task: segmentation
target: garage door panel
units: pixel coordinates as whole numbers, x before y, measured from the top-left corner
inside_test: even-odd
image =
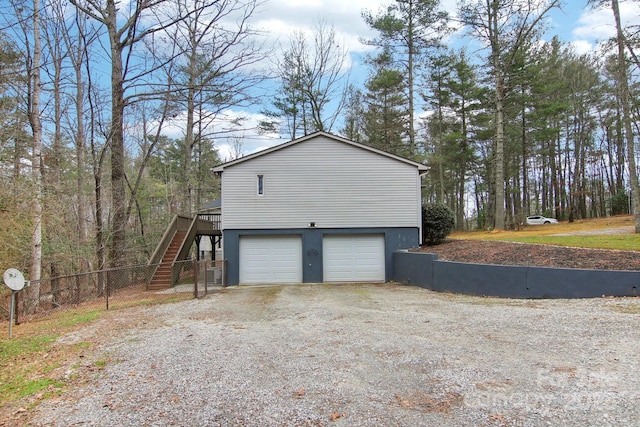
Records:
[[[385,281],[385,258],[384,235],[326,235],[323,239],[323,273],[324,281],[330,282],[335,281]]]
[[[300,283],[302,279],[302,244],[300,236],[240,236],[240,283]]]

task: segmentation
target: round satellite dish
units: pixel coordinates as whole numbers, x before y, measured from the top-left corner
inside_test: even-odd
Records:
[[[14,268],[8,268],[4,273],[3,277],[5,285],[14,291],[19,291],[23,289],[25,285],[24,275],[18,270]]]

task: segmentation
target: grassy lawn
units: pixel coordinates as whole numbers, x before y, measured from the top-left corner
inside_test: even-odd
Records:
[[[507,231],[484,231],[464,232],[454,231],[449,238],[462,239],[494,240],[529,243],[549,244],[565,246],[640,251],[640,235],[633,232],[634,221],[631,215],[582,220],[577,220],[572,223],[564,222],[557,224],[526,226],[521,230]],[[631,227],[631,231],[621,234],[614,233],[610,230],[621,227]]]
[[[59,312],[47,318],[14,326],[12,339],[8,339],[8,322],[4,322],[3,326],[0,330],[4,335],[0,340],[0,408],[6,404],[19,401],[23,403],[22,408],[27,409],[41,399],[58,393],[65,387],[65,382],[57,371],[67,360],[77,357],[81,351],[88,347],[89,343],[77,343],[71,346],[60,346],[55,344],[56,340],[63,334],[73,331],[86,324],[94,321],[100,317],[100,312],[92,310],[86,311],[70,310],[65,312]]]
[[[77,370],[82,369],[89,372],[102,370],[110,362],[104,359],[93,361],[86,354],[97,345],[103,337],[113,334],[117,329],[125,329],[129,323],[142,321],[136,310],[127,310],[124,306],[116,310],[105,311],[101,304],[89,303],[76,308],[57,312],[13,326],[13,338],[8,339],[8,321],[1,321],[0,328],[0,413],[0,425],[20,425],[19,418],[44,399],[63,393],[66,387],[77,379]],[[140,299],[127,301],[130,308],[178,301],[193,298],[192,294],[187,293],[153,298],[152,294],[143,294]],[[60,340],[61,337],[69,336],[102,321],[102,327],[96,326],[95,331],[78,335],[72,340]]]

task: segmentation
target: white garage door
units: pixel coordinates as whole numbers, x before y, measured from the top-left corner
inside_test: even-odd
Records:
[[[325,235],[323,239],[323,281],[328,282],[344,282],[353,281],[357,282],[368,281],[385,281],[385,252],[384,235]]]
[[[239,259],[240,263],[239,282],[249,284],[284,283],[302,283],[302,245],[301,236],[241,236],[239,245],[240,251]]]

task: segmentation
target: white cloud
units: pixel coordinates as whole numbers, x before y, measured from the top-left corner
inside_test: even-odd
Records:
[[[230,109],[222,112],[207,125],[207,131],[212,139],[222,161],[228,161],[236,157],[239,149],[241,155],[247,155],[276,145],[285,142],[278,134],[259,132],[258,127],[259,122],[266,119],[264,115],[257,113]],[[172,119],[169,123],[165,124],[162,134],[173,139],[181,139],[185,137],[186,112]],[[239,140],[240,146],[234,146]],[[240,123],[240,125],[233,125],[233,123]]]
[[[359,41],[363,38],[373,37],[374,33],[366,24],[361,16],[362,10],[367,9],[377,10],[381,2],[362,0],[353,0],[349,1],[339,0],[271,0],[255,17],[254,25],[267,33],[269,38],[276,42],[286,43],[293,31],[298,30],[311,34],[315,25],[320,21],[324,21],[329,25],[335,27],[338,40],[342,41],[350,52],[362,52],[370,49]]]
[[[585,40],[575,40],[571,42],[570,43],[570,44],[573,48],[576,54],[581,55],[587,54],[593,52],[595,48],[593,43]]]
[[[615,34],[615,28],[611,11],[607,9],[601,9],[597,10],[587,10],[581,15],[576,26],[572,32],[572,34],[576,39],[597,40],[603,40],[608,38]]]
[[[263,150],[286,141],[280,135],[273,133],[258,132],[258,125],[260,121],[266,119],[265,115],[241,111],[227,110],[223,114],[227,121],[242,117],[244,126],[215,137],[215,146],[218,150],[220,158],[223,162],[231,160],[239,154],[243,156]],[[239,142],[240,146],[234,146],[235,142]],[[240,153],[236,153],[239,149]]]
[[[605,41],[614,36],[616,31],[613,14],[609,6],[597,9],[587,9],[582,12],[572,33],[576,40],[587,41]],[[620,8],[621,22],[623,26],[636,25],[640,19],[640,4],[629,2],[621,2],[619,5]]]

